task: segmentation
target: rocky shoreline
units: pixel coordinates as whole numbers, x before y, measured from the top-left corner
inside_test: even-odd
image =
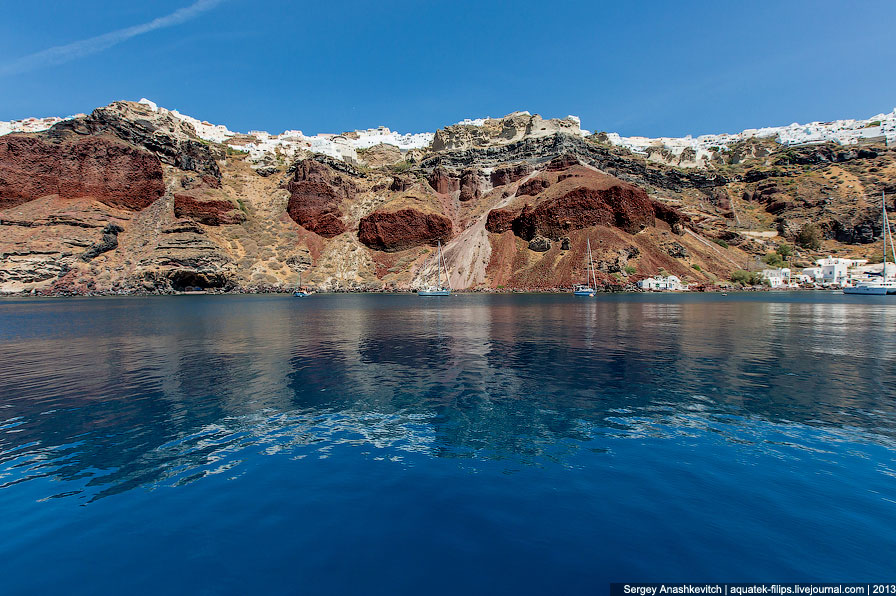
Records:
[[[227,296],[240,295],[291,295],[295,289],[272,288],[238,288],[227,290],[212,289],[200,291],[160,291],[152,292],[138,289],[98,292],[37,291],[0,293],[0,298],[29,298],[70,297],[74,298],[93,297],[110,297],[119,296],[140,297],[202,295]],[[749,287],[733,288],[729,286],[703,286],[689,291],[657,290],[643,290],[631,283],[621,286],[597,286],[596,294],[662,294],[749,292],[760,292],[777,291],[767,287]],[[453,295],[461,295],[490,294],[494,295],[509,294],[551,294],[564,295],[572,293],[572,287],[565,288],[478,288],[451,291]],[[312,290],[313,295],[365,294],[382,294],[411,295],[416,294],[417,289],[373,288],[346,288],[348,289]]]

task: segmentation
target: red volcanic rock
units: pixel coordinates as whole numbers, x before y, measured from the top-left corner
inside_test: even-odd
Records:
[[[517,191],[517,195],[536,196],[551,185],[549,181],[538,178],[534,178],[522,184],[521,184]]]
[[[309,230],[327,238],[331,238],[344,232],[347,228],[340,218],[342,214],[339,206],[342,196],[335,188],[325,183],[304,181],[295,183],[289,182],[289,189],[291,194],[287,207],[287,213],[295,222]]]
[[[676,208],[657,201],[653,201],[655,216],[671,225],[682,224],[690,222],[690,217],[682,213]]]
[[[437,192],[441,194],[447,194],[459,190],[460,186],[460,179],[450,175],[448,171],[441,167],[437,167],[429,174],[428,181],[431,187]]]
[[[538,233],[543,236],[556,239],[574,229],[579,229],[596,225],[612,225],[632,234],[655,223],[654,204],[643,190],[632,185],[620,182],[605,189],[597,189],[586,187],[578,187],[559,197],[543,202],[532,210],[532,216]]]
[[[523,178],[533,170],[529,164],[519,164],[497,169],[490,174],[491,181],[493,186],[497,187],[511,183]]]
[[[321,182],[337,186],[353,186],[339,174],[333,170],[326,164],[313,159],[304,159],[295,164],[292,182],[308,181],[315,182]]]
[[[207,174],[203,174],[201,177],[202,181],[209,187],[212,188],[217,189],[221,188],[221,181],[213,175]]]
[[[222,224],[235,224],[245,222],[245,216],[241,211],[237,210],[231,202],[226,200],[199,200],[188,195],[174,194],[174,213],[177,218],[189,218],[203,224],[216,226]]]
[[[462,172],[460,183],[460,193],[458,197],[460,201],[469,201],[474,199],[478,199],[481,195],[480,180],[480,174],[479,170],[469,169]]]
[[[165,189],[161,164],[158,158],[151,153],[114,138],[90,136],[54,142],[41,135],[11,134],[0,137],[0,209],[12,207],[44,196],[56,194],[65,199],[90,197],[106,204],[136,210],[143,209],[163,195]]]
[[[578,159],[575,155],[569,153],[565,153],[550,161],[546,167],[546,170],[551,171],[558,171],[565,170],[580,163]]]
[[[391,185],[389,186],[389,190],[397,192],[403,192],[407,190],[412,187],[415,181],[411,178],[406,176],[394,176]]]
[[[526,240],[541,236],[556,240],[568,234],[570,230],[575,230],[600,225],[617,227],[633,235],[643,228],[655,224],[656,203],[650,199],[642,189],[615,179],[606,177],[589,186],[575,187],[558,196],[543,201],[533,207],[526,205],[514,218],[509,210],[495,209],[489,213],[486,224],[487,231],[502,232],[508,229],[508,222],[515,235]]]
[[[299,225],[326,238],[331,238],[344,232],[347,228],[341,219],[342,213],[339,207],[342,200],[353,198],[356,191],[352,182],[335,173],[326,165],[311,159],[307,159],[297,163],[293,178],[287,183],[287,190],[291,193],[287,206],[287,214]]]
[[[517,214],[509,210],[500,208],[491,210],[488,214],[485,226],[487,231],[494,233],[502,233],[512,229],[512,224]]]
[[[511,227],[515,235],[526,240],[532,240],[535,236],[539,235],[538,224],[537,220],[530,205],[526,205],[515,219],[511,223]]]
[[[371,249],[394,252],[425,244],[435,244],[437,240],[446,241],[454,234],[451,219],[438,214],[426,214],[410,207],[393,212],[374,212],[359,221],[359,240]]]

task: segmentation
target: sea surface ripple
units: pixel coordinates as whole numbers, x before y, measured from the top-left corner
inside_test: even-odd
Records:
[[[798,292],[718,295],[612,295],[581,299],[560,295],[466,295],[427,299],[407,295],[221,296],[67,299],[5,299],[0,302],[0,575],[3,593],[280,593],[313,594],[604,593],[610,581],[892,581],[896,555],[896,300]]]

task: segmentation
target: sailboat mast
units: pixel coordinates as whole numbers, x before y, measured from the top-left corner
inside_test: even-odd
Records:
[[[882,191],[882,218],[883,254],[883,258],[882,281],[886,281],[887,277],[886,273],[887,267],[887,242],[888,226],[886,210],[885,195],[885,191]]]
[[[440,289],[442,288],[441,277],[442,257],[441,248],[441,244],[438,240],[438,260],[437,264],[438,276],[438,288]]]
[[[591,256],[590,242],[590,238],[586,239],[587,245],[588,269],[586,269],[586,286],[590,286],[590,278],[591,274],[590,270]]]
[[[442,266],[444,270],[446,278],[446,288],[451,289],[450,281],[450,277],[449,273],[447,269],[447,263],[443,255],[442,258]]]
[[[596,291],[597,287],[596,278],[596,274],[594,269],[592,253],[590,247],[590,240],[589,242],[589,266],[591,271],[591,275],[593,286],[592,286]]]
[[[586,284],[593,289],[596,289],[596,276],[594,272],[593,261],[592,253],[590,245],[590,237],[587,241],[587,246],[588,268],[586,272]]]
[[[884,223],[887,239],[889,239],[891,255],[893,258],[894,264],[896,264],[896,245],[894,242],[891,230],[888,219],[886,215],[885,206],[885,198],[884,201]],[[885,264],[886,262],[886,253],[885,255]]]

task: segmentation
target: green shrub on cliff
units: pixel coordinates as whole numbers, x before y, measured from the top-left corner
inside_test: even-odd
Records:
[[[821,247],[822,239],[821,231],[813,224],[809,223],[804,226],[799,233],[796,239],[797,244],[804,248],[815,250]]]
[[[747,270],[737,270],[732,272],[730,280],[735,283],[745,286],[752,286],[766,284],[768,283],[759,273],[746,271]]]

